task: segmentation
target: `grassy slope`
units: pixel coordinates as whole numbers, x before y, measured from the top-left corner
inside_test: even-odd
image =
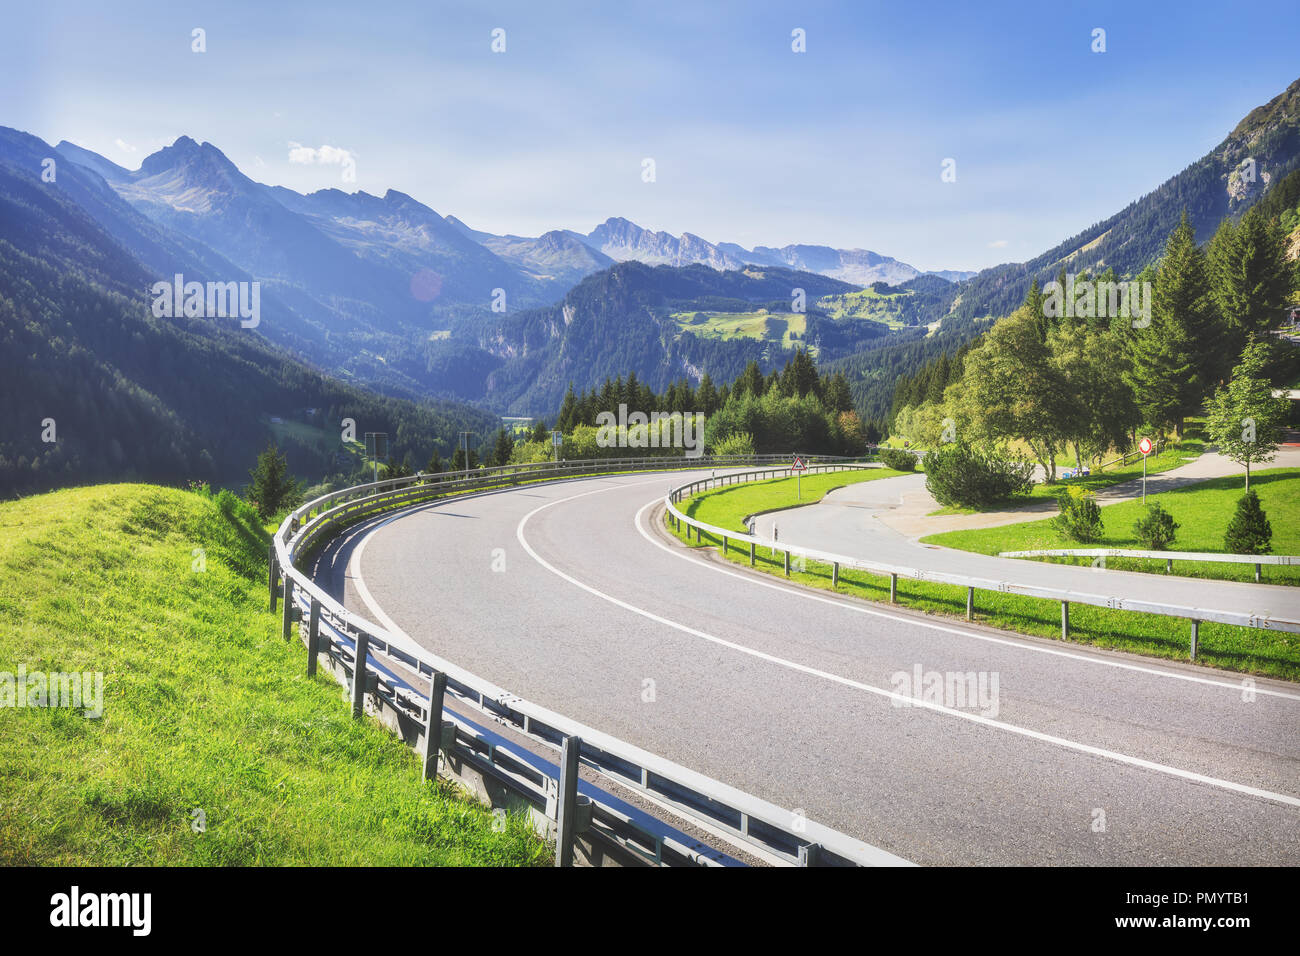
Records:
[[[1101,508],[1105,536],[1101,540],[1084,545],[1066,538],[1051,527],[1051,518],[977,530],[947,532],[926,537],[922,542],[987,554],[1005,551],[1057,548],[1094,548],[1143,549],[1132,528],[1142,511],[1141,502],[1125,502]],[[1206,481],[1190,487],[1147,496],[1149,501],[1158,501],[1181,526],[1171,550],[1220,552],[1224,550],[1224,534],[1244,489],[1244,478],[1237,476]],[[1271,469],[1252,474],[1251,487],[1257,492],[1273,529],[1273,554],[1300,554],[1300,469]],[[1253,581],[1252,565],[1175,562],[1175,572],[1181,576]],[[1269,583],[1300,584],[1300,566],[1264,566],[1262,579]],[[1131,570],[1164,571],[1164,562],[1127,559],[1107,559],[1107,567]],[[1073,563],[1090,563],[1091,559],[1044,559]]]
[[[708,524],[745,532],[744,518],[752,514],[820,501],[831,490],[851,484],[896,476],[902,473],[887,469],[872,469],[862,472],[836,472],[807,475],[799,479],[791,477],[710,491],[693,497],[684,510],[686,514]],[[800,480],[802,485],[802,498],[797,498]]]
[[[422,783],[416,755],[372,721],[352,722],[340,688],[328,675],[306,678],[303,647],[280,639],[277,617],[266,612],[265,532],[243,504],[143,484],[78,488],[0,505],[0,576],[9,584],[0,595],[0,669],[104,671],[104,717],[89,721],[78,711],[49,708],[0,709],[0,864],[524,864],[541,862],[547,853],[521,818],[511,818],[499,834],[489,811],[440,785]],[[197,835],[190,826],[194,807],[206,812],[207,831]],[[193,548],[206,550],[206,572],[192,571]]]
[[[1189,622],[1164,616],[1131,613],[1076,604],[1071,607],[1071,641],[1173,659],[1187,659],[1189,638]],[[1198,662],[1212,666],[1300,681],[1300,636],[1208,623],[1200,624]],[[1042,637],[1060,639],[1060,606],[1057,602],[978,590],[975,596],[976,620],[1001,628]],[[715,526],[741,528],[743,516],[772,505],[762,482],[710,492],[692,498],[682,510]],[[899,602],[910,607],[949,617],[964,617],[966,590],[961,587],[898,579]],[[841,568],[839,592],[874,601],[889,601],[889,578]],[[803,571],[791,570],[792,581],[823,590],[831,589],[831,567],[808,560]],[[755,568],[776,575],[783,575],[783,555],[758,547]],[[720,548],[721,541],[705,534],[700,542],[693,535],[687,546]],[[732,547],[726,558],[735,563],[748,565],[748,551]],[[684,531],[674,533],[685,543]],[[793,490],[785,498],[793,504]]]

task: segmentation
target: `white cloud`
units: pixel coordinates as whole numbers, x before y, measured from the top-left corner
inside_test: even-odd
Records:
[[[998,239],[988,243],[988,247],[997,249],[1004,248],[1009,245],[1009,241],[1005,239]]]
[[[327,145],[322,145],[319,149],[301,145],[295,142],[289,142],[289,160],[290,164],[310,165],[314,164],[325,165],[337,165],[342,166],[355,165],[355,159],[348,149]]]
[[[137,152],[136,147],[130,145],[120,138],[116,138],[115,141],[115,145],[122,150],[129,153],[133,153]]]

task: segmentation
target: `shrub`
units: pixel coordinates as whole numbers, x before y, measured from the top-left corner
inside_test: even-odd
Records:
[[[879,447],[879,456],[884,466],[897,471],[910,472],[915,470],[917,461],[915,456],[909,452],[902,450],[885,447]]]
[[[926,475],[926,487],[941,504],[952,507],[987,507],[1016,494],[1028,492],[1032,484],[1033,464],[1028,461],[974,448],[965,443],[958,442],[926,454],[923,464]]]
[[[755,452],[752,436],[748,433],[733,433],[722,439],[713,447],[713,454],[721,456],[753,456]]]
[[[1257,494],[1253,491],[1249,491],[1239,499],[1235,513],[1228,526],[1224,541],[1225,551],[1237,554],[1267,554],[1271,552],[1271,526],[1260,504]]]
[[[1064,536],[1081,543],[1091,543],[1100,539],[1103,531],[1103,523],[1100,510],[1092,494],[1081,488],[1072,487],[1057,496],[1059,512],[1052,522],[1052,527]]]
[[[1167,550],[1174,540],[1176,531],[1180,526],[1158,502],[1152,501],[1146,506],[1144,514],[1134,523],[1134,532],[1141,543],[1149,550]]]

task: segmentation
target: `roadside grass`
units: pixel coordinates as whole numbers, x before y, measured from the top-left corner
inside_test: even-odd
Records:
[[[1073,604],[1070,608],[1070,637],[1065,643],[1078,643],[1175,660],[1188,659],[1191,623],[1182,619]],[[1199,627],[1197,664],[1290,680],[1300,680],[1300,635],[1204,622]],[[1060,640],[1060,604],[1054,601],[976,589],[974,599],[976,622],[1028,635]],[[759,482],[704,493],[678,505],[684,513],[716,526],[741,529],[744,516],[762,509],[768,498]],[[898,578],[897,591],[899,605],[955,620],[965,620],[966,588]],[[841,567],[837,592],[889,605],[889,577]],[[792,558],[790,581],[821,590],[832,591],[832,567],[820,562],[806,561],[800,569]],[[783,578],[783,552],[760,546],[755,548],[755,569]],[[699,541],[666,523],[667,530],[690,548],[713,549],[721,553],[722,540],[704,533]],[[749,566],[749,547],[731,544],[725,556],[732,563]]]
[[[1075,543],[1052,528],[1050,518],[982,529],[946,532],[925,537],[921,542],[986,554],[1010,551],[1064,548],[1105,548],[1145,550],[1132,529],[1144,506],[1137,500],[1101,507],[1104,532],[1102,539],[1088,544]],[[1224,535],[1244,489],[1244,475],[1202,481],[1193,486],[1150,495],[1147,501],[1158,501],[1180,526],[1170,550],[1224,552]],[[1273,531],[1273,554],[1300,555],[1300,468],[1281,468],[1252,473],[1250,486],[1259,496]],[[1174,561],[1174,570],[1178,576],[1253,582],[1254,565]],[[1260,569],[1263,583],[1300,585],[1300,566],[1264,566]],[[1107,568],[1165,573],[1165,561],[1123,558],[1106,558]],[[1092,564],[1092,558],[1025,559],[1068,564]]]
[[[732,486],[702,493],[693,497],[684,512],[706,523],[745,533],[744,520],[748,515],[819,502],[829,491],[849,485],[904,474],[884,467],[859,471],[845,471],[806,475],[799,479],[791,477]],[[736,511],[738,503],[743,503],[742,510]],[[801,480],[802,498],[798,497]],[[744,496],[735,493],[745,490]]]
[[[122,484],[73,489],[0,504],[0,575],[9,584],[0,595],[0,670],[103,672],[103,717],[88,720],[80,709],[0,708],[0,865],[537,865],[551,857],[522,815],[510,815],[499,833],[491,811],[445,784],[423,782],[417,755],[378,723],[352,720],[341,689],[328,674],[306,677],[304,648],[279,636],[279,617],[267,612],[266,532],[251,509],[227,492],[214,497],[154,486]],[[207,818],[204,832],[195,832],[195,809]]]

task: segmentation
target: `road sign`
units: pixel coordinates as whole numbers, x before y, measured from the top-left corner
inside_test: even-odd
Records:
[[[1147,457],[1153,448],[1153,444],[1149,438],[1145,437],[1139,441],[1139,449],[1143,455],[1143,471],[1142,500],[1145,504],[1147,471]]]
[[[801,479],[802,473],[807,467],[801,456],[795,456],[791,468],[796,473],[797,481],[797,500],[801,500]]]

